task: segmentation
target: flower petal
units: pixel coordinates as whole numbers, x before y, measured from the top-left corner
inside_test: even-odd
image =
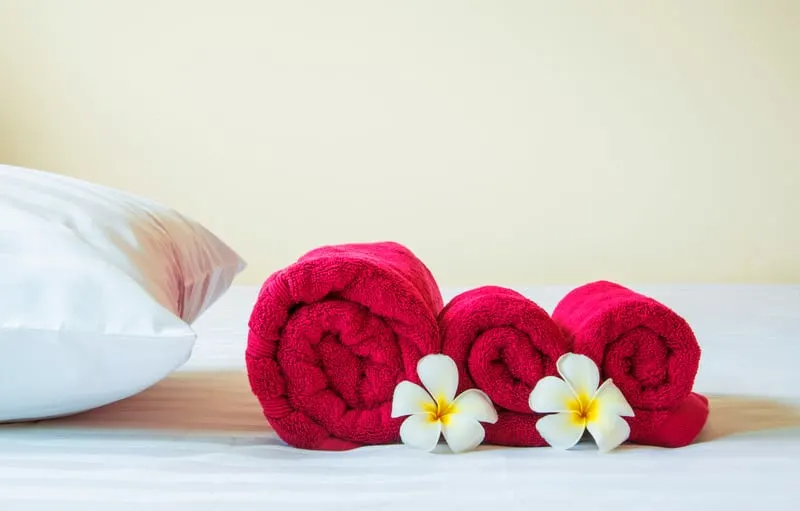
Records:
[[[610,378],[602,384],[593,397],[594,404],[599,414],[611,414],[626,417],[634,417],[634,412],[622,393]]]
[[[607,413],[601,413],[595,420],[587,423],[587,429],[594,439],[600,451],[605,452],[612,450],[627,440],[630,434],[630,427],[626,421],[621,417],[615,414]]]
[[[597,391],[599,383],[599,371],[597,365],[588,356],[571,353],[567,353],[559,358],[557,362],[557,368],[559,373],[570,386],[578,397],[583,397],[588,401]]]
[[[554,376],[548,376],[539,380],[531,393],[529,397],[529,406],[534,412],[545,413],[566,412],[572,409],[569,404],[577,399],[575,394],[570,386],[563,380]]]
[[[454,414],[469,417],[481,422],[485,422],[494,424],[498,419],[497,413],[488,395],[482,391],[477,389],[470,389],[463,392],[457,397],[453,403]]]
[[[421,387],[409,381],[401,381],[395,388],[392,403],[391,417],[394,418],[409,415],[427,412],[426,406],[433,410],[436,410],[436,405],[431,396]]]
[[[418,376],[428,392],[438,402],[450,403],[454,399],[458,384],[458,371],[455,363],[449,356],[436,354],[423,357],[419,362],[417,368]]]
[[[582,420],[574,413],[567,412],[544,416],[536,422],[536,428],[544,440],[550,445],[555,448],[564,449],[568,449],[576,445],[580,440],[585,430],[585,426]]]
[[[485,433],[483,426],[474,418],[467,415],[457,413],[447,415],[443,423],[442,429],[446,441],[451,450],[455,453],[465,452],[474,449],[482,443],[484,439]]]
[[[441,433],[441,423],[437,420],[431,420],[431,415],[427,414],[418,414],[409,416],[402,424],[400,430],[400,436],[403,443],[412,447],[429,451],[433,450],[437,446]]]

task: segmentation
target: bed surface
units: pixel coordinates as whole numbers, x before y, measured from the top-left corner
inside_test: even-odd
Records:
[[[601,456],[590,445],[574,451],[488,447],[463,455],[421,453],[401,446],[368,447],[345,453],[308,452],[286,447],[269,429],[248,386],[243,361],[247,320],[258,290],[254,287],[234,287],[195,324],[199,337],[192,359],[169,379],[135,397],[77,416],[32,424],[0,426],[0,509],[4,511],[109,509],[228,510],[326,510],[435,509],[540,510],[566,503],[593,510],[769,509],[797,510],[800,490],[800,286],[639,286],[635,289],[666,303],[691,323],[704,350],[695,389],[711,397],[710,419],[697,444],[677,450],[627,446]],[[569,289],[565,287],[517,288],[549,311]],[[449,290],[446,300],[459,290]]]

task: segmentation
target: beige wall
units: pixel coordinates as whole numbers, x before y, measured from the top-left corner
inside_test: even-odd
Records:
[[[631,281],[800,281],[800,2],[791,0],[535,1],[223,0],[0,0],[0,161],[62,172],[152,196],[202,221],[241,251],[251,264],[240,282],[256,282],[312,246],[351,240],[396,239],[415,249],[446,284],[577,282],[600,277]]]

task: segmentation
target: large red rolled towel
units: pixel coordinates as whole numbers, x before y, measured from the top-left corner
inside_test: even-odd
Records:
[[[411,251],[397,243],[381,243],[326,246],[309,252],[292,265],[273,274],[263,285],[251,316],[246,361],[251,388],[259,400],[267,419],[282,440],[295,447],[322,450],[344,450],[367,444],[391,443],[398,439],[402,418],[391,419],[391,402],[395,386],[404,379],[417,382],[416,365],[422,356],[439,351],[440,343],[436,318],[443,305],[440,292],[431,273]]]
[[[490,444],[516,446],[542,446],[546,445],[534,426],[541,416],[532,412],[528,404],[529,395],[536,384],[542,377],[557,374],[556,361],[566,352],[567,344],[557,326],[545,311],[535,303],[517,292],[502,287],[486,286],[465,292],[452,299],[439,315],[439,322],[443,353],[454,359],[459,371],[459,392],[471,388],[478,388],[486,392],[497,408],[499,418],[496,424],[485,424],[486,440]]]
[[[617,284],[605,281],[599,281],[579,287],[567,294],[556,307],[552,316],[567,338],[573,352],[587,355],[599,365],[602,378],[611,378],[620,389],[636,413],[636,417],[629,420],[631,427],[631,441],[645,444],[675,447],[690,444],[702,430],[708,415],[708,404],[705,398],[691,392],[699,365],[701,351],[692,329],[685,320],[665,305]]]

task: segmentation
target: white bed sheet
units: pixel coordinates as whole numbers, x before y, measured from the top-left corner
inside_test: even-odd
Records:
[[[695,389],[712,397],[709,422],[697,444],[678,450],[628,446],[601,456],[589,445],[574,451],[485,447],[466,455],[426,454],[399,446],[368,447],[345,453],[310,452],[285,447],[267,427],[242,371],[248,313],[258,292],[256,287],[235,287],[195,325],[200,335],[192,360],[169,379],[133,398],[78,416],[36,423],[0,426],[0,511],[109,509],[188,510],[352,510],[471,509],[510,510],[546,509],[565,503],[592,510],[643,510],[744,509],[798,510],[800,490],[800,286],[653,286],[636,288],[666,303],[691,321],[704,351]],[[520,290],[550,311],[567,287],[540,287]]]

